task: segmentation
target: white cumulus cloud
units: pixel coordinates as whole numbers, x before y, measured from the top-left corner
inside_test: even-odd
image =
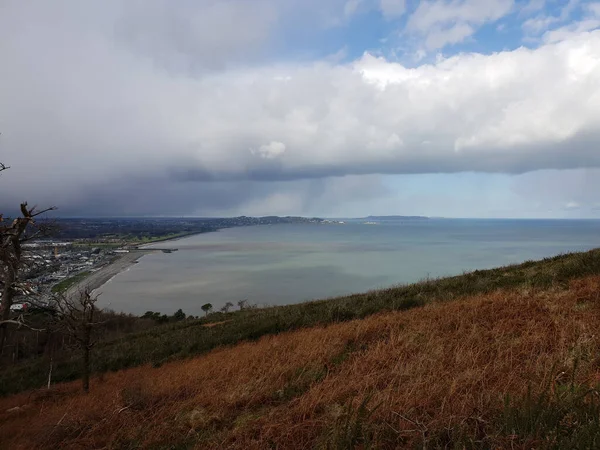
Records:
[[[396,18],[401,16],[405,14],[406,8],[406,0],[380,0],[380,8],[384,16],[391,18]]]
[[[285,151],[286,147],[284,143],[275,141],[273,141],[268,144],[262,145],[257,149],[251,149],[251,154],[258,155],[262,158],[268,159],[272,159],[282,155]]]
[[[473,34],[477,28],[486,23],[495,21],[507,15],[513,8],[514,0],[455,0],[451,1],[443,0],[423,0],[408,20],[406,28],[407,32],[424,38],[427,49],[432,50],[442,48],[449,44],[460,42]]]
[[[571,33],[533,50],[524,48],[491,54],[464,53],[413,68],[368,53],[349,63],[326,61],[270,63],[231,59],[245,51],[241,41],[234,42],[225,34],[238,32],[256,52],[265,38],[260,27],[274,27],[273,16],[233,15],[235,26],[216,26],[212,44],[204,42],[206,34],[181,40],[176,25],[186,18],[153,13],[132,36],[114,32],[135,18],[119,9],[56,8],[53,3],[34,13],[28,2],[9,1],[0,15],[0,57],[3,81],[0,85],[0,159],[12,166],[12,192],[2,193],[9,201],[32,198],[42,204],[59,200],[76,205],[105,198],[103,189],[118,186],[122,197],[135,193],[157,199],[167,194],[184,200],[197,197],[194,186],[218,186],[231,197],[251,183],[314,180],[357,175],[477,172],[521,173],[542,169],[571,169],[600,166],[600,31]],[[411,19],[414,30],[445,29],[452,20],[471,25],[501,17],[513,6],[511,1],[495,0],[491,2],[423,2],[431,11],[418,10]],[[165,43],[147,39],[148,22],[160,29]],[[216,2],[208,2],[216,18],[223,17]],[[210,50],[211,45],[223,51],[221,56]],[[192,23],[199,24],[203,16],[198,14]],[[195,27],[182,27],[194,36]],[[255,190],[263,195],[263,184]]]

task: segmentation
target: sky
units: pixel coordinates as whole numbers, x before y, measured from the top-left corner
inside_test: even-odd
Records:
[[[0,161],[12,167],[0,175],[0,211],[11,211],[21,200],[42,206],[56,205],[61,216],[189,216],[294,215],[332,217],[357,217],[386,214],[493,218],[600,218],[600,1],[571,0],[102,0],[0,0]]]

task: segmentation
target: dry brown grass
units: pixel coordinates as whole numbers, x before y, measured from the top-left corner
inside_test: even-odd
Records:
[[[165,448],[181,444],[181,448],[307,448],[335,446],[336,427],[364,401],[373,412],[363,417],[364,426],[379,448],[406,446],[458,424],[476,435],[501,407],[504,394],[523,397],[530,386],[534,391],[562,382],[578,361],[576,381],[581,384],[597,383],[600,372],[600,276],[573,281],[569,290],[501,292],[402,312],[379,314],[361,320],[264,337],[258,341],[217,350],[194,359],[166,364],[160,368],[142,367],[104,375],[102,379],[93,379],[89,396],[80,393],[78,383],[60,385],[49,392],[37,391],[0,399],[0,440],[2,448],[18,449],[91,448]],[[23,407],[18,412],[5,412],[17,406]]]

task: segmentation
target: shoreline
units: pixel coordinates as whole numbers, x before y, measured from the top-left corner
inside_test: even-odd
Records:
[[[114,260],[99,268],[93,272],[88,276],[79,282],[70,287],[65,293],[68,298],[76,295],[83,290],[87,288],[90,292],[94,292],[117,275],[138,262],[140,258],[148,254],[158,252],[153,250],[148,249],[135,251],[121,255]]]
[[[65,291],[66,297],[71,297],[76,295],[83,290],[87,289],[91,292],[96,291],[113,278],[119,274],[125,271],[135,264],[137,264],[142,257],[149,254],[162,252],[163,250],[159,249],[155,249],[150,246],[183,239],[198,235],[220,231],[221,228],[214,230],[188,234],[183,236],[176,236],[138,245],[127,253],[122,254],[110,262],[100,267],[88,276]]]
[[[63,293],[68,297],[75,296],[83,290],[87,289],[92,293],[100,288],[116,276],[125,271],[135,264],[137,264],[142,257],[148,254],[163,252],[162,248],[153,248],[152,246],[169,242],[173,242],[199,235],[218,232],[232,227],[222,227],[210,231],[194,232],[185,235],[181,235],[160,239],[155,241],[142,244],[125,244],[125,246],[132,245],[134,248],[123,254],[117,257],[112,261],[97,269],[81,281],[76,283]]]
[[[224,228],[220,228],[213,230],[209,231],[197,232],[193,232],[189,234],[160,239],[155,241],[150,242],[141,244],[131,244],[137,247],[137,250],[133,251],[138,251],[153,250],[151,246],[157,244],[161,244],[167,242],[174,242],[182,239],[186,239],[190,237],[199,235],[212,233],[217,232],[222,230]]]
[[[179,235],[171,237],[167,237],[154,240],[150,242],[137,244],[125,244],[130,245],[136,246],[140,250],[144,250],[149,249],[148,246],[149,246],[166,242],[174,242],[183,239],[198,235],[211,233],[218,232],[224,228],[219,228],[214,230],[206,231],[191,232],[187,234]]]

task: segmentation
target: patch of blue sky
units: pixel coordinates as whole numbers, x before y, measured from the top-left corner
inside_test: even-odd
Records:
[[[273,45],[272,59],[280,62],[284,60],[291,61],[309,61],[331,59],[338,63],[350,62],[359,58],[366,52],[377,54],[381,52],[381,48],[385,47],[390,35],[396,32],[398,28],[398,23],[384,20],[380,12],[372,9],[363,13],[354,15],[339,25],[327,27],[289,27]]]
[[[377,7],[359,7],[355,13],[347,17],[341,18],[337,24],[328,26],[317,25],[305,26],[286,24],[275,42],[271,42],[271,49],[267,59],[280,62],[287,61],[298,63],[325,60],[329,60],[338,63],[346,63],[359,59],[366,52],[400,62],[406,66],[413,67],[434,61],[439,53],[447,57],[455,54],[471,52],[485,54],[504,51],[510,51],[522,46],[533,48],[541,44],[540,36],[549,29],[560,27],[584,19],[586,14],[586,4],[596,3],[590,0],[523,0],[515,2],[513,8],[505,15],[497,19],[478,23],[465,22],[473,29],[473,34],[456,43],[448,43],[439,49],[422,52],[422,37],[406,32],[406,24],[418,6],[419,2],[408,2],[406,14],[398,18],[386,18]],[[545,20],[547,23],[534,31],[523,26],[527,20]]]

